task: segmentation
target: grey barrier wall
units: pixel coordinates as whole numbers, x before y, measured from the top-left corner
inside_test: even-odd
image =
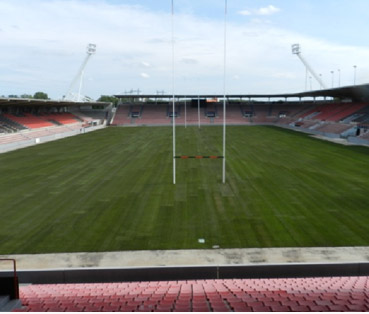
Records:
[[[364,139],[356,137],[348,137],[347,140],[351,143],[361,145],[369,145],[369,140]]]
[[[345,263],[345,264],[333,263],[329,264],[276,264],[254,265],[220,266],[151,267],[127,268],[112,268],[104,269],[98,268],[47,270],[22,270],[17,272],[20,283],[44,284],[51,283],[87,283],[110,282],[154,281],[192,280],[207,279],[231,279],[235,278],[239,279],[254,278],[291,278],[314,277],[355,276],[369,276],[369,263]],[[11,271],[1,271],[0,276],[9,276]]]
[[[342,133],[343,136],[341,137],[340,134],[331,133],[323,132],[312,129],[307,129],[299,127],[295,127],[287,125],[275,124],[276,126],[292,130],[297,131],[308,134],[319,135],[330,138],[345,138],[348,141],[355,144],[362,145],[369,145],[369,141],[367,140],[352,136],[352,133],[356,130],[355,127],[352,128]]]
[[[287,125],[283,125],[277,124],[277,126],[288,129],[292,130],[297,131],[308,134],[319,135],[331,138],[340,138],[340,135],[338,134],[322,132],[317,130],[311,129],[307,129],[299,127],[295,127]]]
[[[312,135],[320,135],[329,138],[342,138],[339,134],[323,132],[311,129],[307,129],[299,127],[294,127],[292,126],[273,123],[262,123],[244,124],[240,124],[234,123],[236,124],[227,124],[230,126],[251,126],[256,125],[271,126],[275,126],[300,132]],[[364,145],[369,145],[369,141],[367,140],[347,135],[347,140],[353,144]],[[168,124],[157,124],[153,125],[149,124],[142,124],[138,125],[134,124],[133,125],[113,126],[116,127],[155,127],[168,126]],[[207,124],[206,127],[211,126],[219,126],[222,124],[217,124]],[[197,125],[197,123],[189,123],[186,125]],[[345,134],[348,132],[352,133],[352,129],[344,132]],[[346,138],[346,135],[343,137]]]
[[[67,132],[54,134],[38,138],[34,138],[27,140],[0,145],[0,153],[3,153],[23,148],[40,144],[65,138],[85,133],[87,133],[100,129],[107,127],[104,125],[99,125],[97,126],[93,126],[86,128],[81,127],[81,128],[74,130],[69,131]]]

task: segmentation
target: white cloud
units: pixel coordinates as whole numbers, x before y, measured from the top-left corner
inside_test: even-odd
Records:
[[[90,58],[85,71],[86,79],[83,85],[83,93],[95,98],[103,94],[114,94],[118,90],[122,91],[139,88],[144,93],[154,93],[158,90],[169,90],[171,85],[171,53],[170,12],[152,11],[139,6],[113,5],[101,0],[88,1],[84,0],[16,0],[1,0],[0,5],[1,19],[0,80],[0,95],[32,93],[41,89],[54,98],[60,98],[65,92],[86,56],[86,47],[89,42],[97,44],[97,53]],[[291,52],[291,44],[299,42],[304,56],[316,71],[323,74],[323,79],[330,82],[330,70],[341,68],[341,85],[352,83],[353,72],[352,65],[358,64],[357,83],[369,70],[365,65],[369,57],[369,48],[345,46],[303,35],[265,23],[239,23],[229,20],[227,39],[227,74],[230,82],[227,86],[228,93],[263,93],[298,92],[304,88],[304,66]],[[219,93],[223,86],[223,19],[218,20],[177,13],[175,20],[175,57],[176,93]],[[276,13],[277,8],[269,6],[264,11],[260,9],[249,12],[256,14]]]
[[[238,12],[240,15],[249,16],[253,14],[248,10],[243,10]]]
[[[151,66],[151,64],[149,62],[143,61],[140,63],[143,67],[148,68],[152,67]]]
[[[267,7],[262,7],[257,9],[247,10],[242,10],[238,12],[240,15],[249,16],[253,15],[266,16],[275,14],[281,11],[281,9],[276,7],[272,5],[268,5]]]
[[[272,15],[277,13],[280,12],[280,9],[272,5],[269,5],[269,6],[262,8],[258,9],[257,12],[260,15]]]
[[[150,78],[150,75],[146,73],[140,73],[140,75],[141,77],[146,79]]]

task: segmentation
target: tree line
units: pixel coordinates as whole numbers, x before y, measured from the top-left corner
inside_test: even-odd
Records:
[[[32,99],[40,99],[49,100],[48,94],[43,92],[37,92],[33,95],[29,94],[15,95],[9,95],[7,96],[3,95],[0,97],[6,98],[4,97],[13,98]]]
[[[37,99],[50,100],[47,93],[39,91],[40,92],[37,92],[33,95],[29,94],[15,95],[9,95],[7,96],[3,95],[0,97],[7,98],[5,97],[12,98],[33,99]],[[104,102],[110,102],[114,104],[115,105],[117,105],[118,101],[118,98],[108,95],[101,95],[97,100],[97,101]]]

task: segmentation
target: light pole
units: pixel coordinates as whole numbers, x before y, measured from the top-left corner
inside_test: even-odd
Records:
[[[312,92],[312,78],[313,77],[309,76],[310,85],[310,89]]]
[[[90,42],[87,47],[87,55],[84,60],[77,74],[70,85],[68,90],[63,98],[65,100],[80,101],[81,99],[81,92],[83,81],[84,71],[88,61],[91,56],[96,53],[96,44],[91,44]],[[72,92],[73,88],[76,86],[78,81],[79,81],[79,85],[77,97],[78,98],[74,99],[75,98]]]
[[[354,85],[356,85],[356,72],[357,66],[355,65],[353,66],[354,70]]]
[[[338,87],[340,87],[341,77],[341,70],[340,69],[336,70],[338,71]]]
[[[331,71],[332,77],[332,89],[334,86],[334,71]]]
[[[321,81],[319,77],[308,63],[303,57],[301,53],[300,46],[299,44],[293,44],[292,47],[292,53],[296,55],[304,65],[306,69],[305,84],[305,90],[307,90],[307,84],[308,76],[308,72],[316,79],[322,88],[327,88],[324,83],[324,82]]]

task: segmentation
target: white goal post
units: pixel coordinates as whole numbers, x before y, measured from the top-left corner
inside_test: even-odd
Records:
[[[176,156],[176,128],[175,93],[175,58],[174,27],[174,0],[171,0],[171,28],[172,60],[172,116],[172,135],[173,143],[172,141],[173,149],[172,148],[173,156],[173,184],[176,184],[176,159],[179,158],[183,159],[192,158],[200,159],[205,158],[216,159],[220,158],[223,159],[222,164],[222,183],[226,183],[226,103],[227,99],[226,94],[226,59],[227,37],[227,0],[225,0],[224,13],[224,42],[223,65],[223,137],[222,156]],[[198,95],[198,126],[200,129],[200,100]],[[187,118],[185,112],[185,128],[187,125]],[[185,101],[185,107],[186,105],[186,99]]]

